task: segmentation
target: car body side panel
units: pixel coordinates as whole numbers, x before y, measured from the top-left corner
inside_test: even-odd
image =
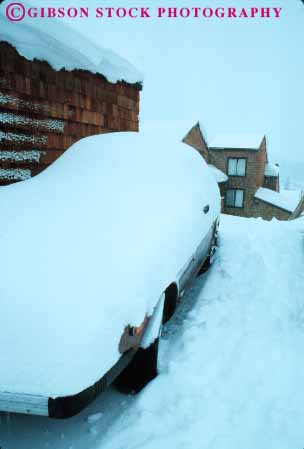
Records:
[[[7,392],[1,393],[0,391],[0,410],[2,411],[18,413],[27,414],[39,415],[44,416],[48,416],[48,398],[43,396],[23,394],[16,394]]]
[[[123,354],[116,364],[98,381],[94,384],[76,395],[56,398],[49,398],[48,407],[48,414],[51,418],[62,419],[72,417],[78,413],[89,404],[100,394],[105,391],[107,387],[111,385],[118,375],[123,371],[133,358],[137,351],[136,349],[131,349],[124,354]]]
[[[216,221],[207,234],[203,239],[198,246],[196,250],[191,257],[191,258],[185,268],[183,269],[178,281],[179,285],[179,292],[182,293],[192,280],[198,272],[201,266],[202,266],[209,255],[210,250],[211,246],[216,230]]]

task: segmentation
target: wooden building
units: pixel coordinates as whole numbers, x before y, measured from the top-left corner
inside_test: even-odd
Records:
[[[0,40],[0,186],[26,179],[39,173],[57,159],[68,147],[81,138],[96,134],[117,131],[138,131],[139,102],[141,83],[124,81],[124,73],[118,74],[122,79],[110,82],[97,66],[91,69],[84,56],[82,57],[85,62],[67,71],[64,67],[57,69],[45,60],[26,57],[26,52],[20,51],[14,44],[13,34],[23,30],[18,25],[18,30],[2,28],[12,26],[1,21]],[[127,62],[115,55],[110,68],[119,72],[120,66],[125,67]],[[53,52],[51,56],[55,60],[57,50],[65,63],[61,48],[56,50],[57,41],[48,36]],[[72,42],[76,36],[67,34],[66,39]],[[39,34],[35,34],[35,38],[39,48]],[[67,60],[66,65],[71,67],[71,62]],[[67,49],[66,58],[71,57]],[[75,53],[81,62],[81,57]]]
[[[245,217],[261,217],[267,220],[274,218],[281,220],[287,220],[294,217],[294,211],[300,207],[297,202],[292,201],[280,191],[279,166],[268,161],[267,142],[265,135],[224,135],[216,137],[208,146],[199,122],[192,127],[183,140],[197,149],[212,168],[214,167],[225,175],[226,179],[222,176],[219,183],[222,199],[222,212],[227,214]]]

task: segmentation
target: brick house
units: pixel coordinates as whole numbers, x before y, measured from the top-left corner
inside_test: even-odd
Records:
[[[220,171],[224,176],[217,178],[222,179],[219,183],[222,199],[222,212],[227,214],[245,217],[261,217],[267,220],[274,218],[281,220],[288,220],[293,214],[298,205],[290,201],[280,190],[279,169],[278,165],[270,163],[268,159],[266,136],[261,134],[253,135],[224,135],[216,137],[208,146],[204,136],[199,121],[184,137],[183,141],[197,149],[210,166]]]
[[[127,61],[114,54],[112,61],[108,49],[103,60],[105,69],[93,65],[91,70],[87,57],[78,52],[72,55],[67,51],[63,58],[69,69],[55,67],[39,56],[46,50],[39,48],[39,37],[42,31],[31,36],[32,41],[37,42],[37,58],[27,58],[23,50],[22,44],[14,46],[16,33],[22,33],[22,24],[18,24],[18,31],[8,21],[0,17],[0,173],[0,186],[26,179],[39,173],[58,158],[68,147],[81,138],[96,134],[117,131],[138,131],[139,99],[141,87],[140,77],[136,78],[128,76],[124,79],[125,73],[132,71],[132,67]],[[48,34],[47,41],[52,49],[53,58],[62,57],[64,43]],[[64,31],[64,25],[60,24],[62,34],[73,33],[66,41],[77,44],[84,42],[85,50],[91,50],[92,43],[86,43],[84,38],[74,34],[72,30]],[[118,79],[110,82],[106,71],[117,74]],[[32,26],[25,31],[28,38],[29,32],[35,33]],[[70,67],[76,58],[76,68]],[[96,53],[104,50],[93,48]],[[42,34],[42,41],[46,37]],[[130,83],[129,78],[135,80]]]

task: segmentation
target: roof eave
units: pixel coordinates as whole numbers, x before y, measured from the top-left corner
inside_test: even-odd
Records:
[[[248,148],[242,147],[238,148],[228,147],[209,147],[209,150],[213,150],[230,151],[258,151],[261,149],[259,148]]]

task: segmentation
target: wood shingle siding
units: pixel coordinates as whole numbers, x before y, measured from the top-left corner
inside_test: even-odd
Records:
[[[17,181],[17,176],[1,176],[10,173],[4,170],[17,170],[15,173],[36,175],[57,159],[68,147],[81,138],[96,134],[117,131],[138,131],[139,100],[141,85],[137,84],[131,85],[124,82],[110,83],[102,75],[80,70],[68,71],[64,70],[56,71],[47,62],[34,60],[30,61],[20,55],[13,46],[5,42],[0,42],[0,185],[5,185]],[[23,172],[18,170],[28,170]]]

